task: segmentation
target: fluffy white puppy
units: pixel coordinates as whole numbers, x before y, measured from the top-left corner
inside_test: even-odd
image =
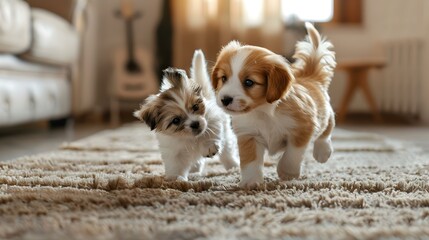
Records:
[[[299,177],[304,153],[313,138],[315,138],[313,156],[318,162],[326,162],[332,153],[331,134],[335,124],[334,113],[329,102],[328,88],[334,73],[335,61],[335,54],[331,50],[332,44],[321,37],[316,29],[310,23],[306,23],[306,27],[309,34],[307,41],[299,42],[296,47],[295,62],[291,65],[283,57],[264,48],[253,46],[243,46],[234,41],[225,46],[219,54],[212,75],[212,83],[217,95],[217,102],[227,113],[231,114],[234,130],[238,137],[241,172],[241,186],[244,187],[263,182],[263,159],[265,151],[272,155],[277,154],[281,155],[277,168],[277,172],[280,178],[285,180]]]
[[[229,116],[225,114],[217,104],[207,71],[204,55],[201,50],[196,50],[193,58],[190,80],[184,70],[169,68],[164,71],[164,83],[159,94],[148,97],[143,105],[133,115],[147,124],[151,129],[155,131],[159,142],[159,146],[165,167],[165,175],[168,180],[187,180],[189,173],[202,174],[206,157],[212,157],[219,153],[220,162],[228,169],[238,166],[238,155],[237,140],[232,130]]]

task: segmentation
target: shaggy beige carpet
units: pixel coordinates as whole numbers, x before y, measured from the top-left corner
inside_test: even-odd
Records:
[[[282,182],[277,181],[274,161],[268,160],[265,165],[266,184],[256,189],[244,191],[238,188],[239,174],[238,169],[226,172],[216,160],[210,160],[204,177],[193,176],[189,182],[165,182],[162,177],[163,167],[154,136],[140,124],[132,124],[116,130],[106,131],[76,142],[65,144],[57,151],[0,163],[0,238],[22,239],[252,239],[307,238],[311,239],[414,238],[429,238],[429,158],[417,150],[372,134],[348,132],[336,130],[333,141],[336,151],[331,159],[325,164],[319,164],[308,155],[304,163],[303,176],[297,180]]]

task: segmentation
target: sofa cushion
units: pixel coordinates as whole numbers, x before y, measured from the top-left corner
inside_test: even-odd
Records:
[[[52,1],[42,0],[26,0],[27,3],[33,8],[37,8],[44,9],[57,15],[60,16],[65,19],[69,22],[72,22],[73,16],[73,12],[76,5],[76,0],[56,0]]]
[[[68,72],[68,69],[64,67],[59,67],[31,62],[26,61],[21,59],[14,55],[6,54],[0,54],[0,77],[2,73],[10,73],[16,75],[38,75],[63,76],[67,76]]]
[[[79,47],[79,38],[78,34],[71,24],[62,18],[52,13],[42,9],[31,9],[32,14],[33,24],[32,33],[33,37],[30,49],[25,53],[21,55],[22,58],[31,61],[61,66],[67,66],[75,62],[78,55]]]
[[[44,119],[54,119],[64,117],[71,114],[71,87],[70,82],[66,78],[59,76],[43,76],[33,75],[4,74],[0,72],[0,127],[8,126],[33,121]]]
[[[15,54],[24,52],[30,47],[31,41],[31,14],[30,9],[27,3],[23,1],[11,0],[0,0],[0,53],[11,53]]]

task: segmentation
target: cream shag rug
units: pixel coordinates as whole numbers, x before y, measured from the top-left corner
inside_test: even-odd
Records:
[[[190,182],[167,182],[163,180],[163,166],[154,136],[141,124],[132,124],[115,130],[105,131],[83,140],[66,144],[57,151],[0,163],[0,238],[23,239],[252,239],[308,238],[313,239],[408,238],[429,238],[429,158],[417,150],[372,134],[347,132],[336,130],[333,140],[336,151],[331,159],[325,164],[320,164],[313,160],[309,151],[303,166],[303,176],[297,180],[282,182],[277,181],[274,161],[268,160],[265,164],[265,184],[256,189],[244,191],[238,188],[239,174],[238,169],[228,172],[215,160],[210,160],[204,177],[191,177]]]

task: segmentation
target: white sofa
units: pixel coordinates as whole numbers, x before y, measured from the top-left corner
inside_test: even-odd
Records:
[[[88,62],[88,57],[84,56],[85,48],[92,47],[85,41],[89,40],[84,29],[87,24],[90,4],[85,0],[74,0],[73,5],[71,22],[45,9],[33,8],[26,2],[21,0],[0,0],[0,128],[38,120],[52,120],[72,117],[89,111],[95,106],[95,93],[86,93],[85,97],[83,92],[95,90],[95,77],[84,70],[89,68],[94,68],[94,63]]]

